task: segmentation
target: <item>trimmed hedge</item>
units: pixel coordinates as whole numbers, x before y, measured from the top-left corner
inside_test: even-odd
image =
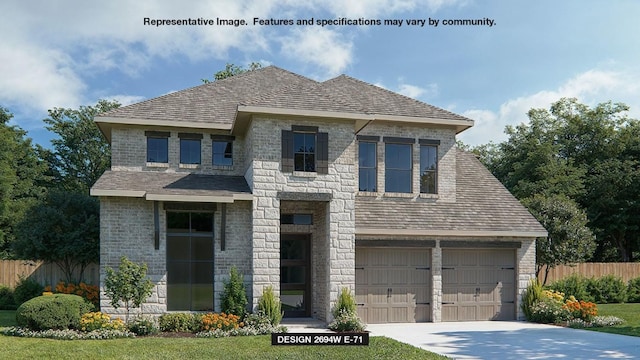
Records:
[[[168,313],[160,316],[158,320],[160,332],[198,332],[202,326],[202,322],[201,321],[202,315],[189,313]]]
[[[17,309],[17,305],[15,302],[13,291],[12,289],[6,286],[2,285],[0,285],[0,310],[15,310]]]
[[[84,300],[82,297],[76,295],[60,294],[35,297],[19,306],[16,312],[16,320],[19,326],[27,327],[32,330],[65,329],[78,329],[80,325],[80,320],[83,314],[93,311],[93,305]]]

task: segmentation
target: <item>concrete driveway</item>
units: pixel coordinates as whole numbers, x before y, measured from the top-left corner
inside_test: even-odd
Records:
[[[522,322],[484,321],[480,322],[459,322],[404,324],[373,324],[366,326],[371,336],[384,336],[456,359],[623,359],[640,359],[640,337],[616,335],[545,325]]]

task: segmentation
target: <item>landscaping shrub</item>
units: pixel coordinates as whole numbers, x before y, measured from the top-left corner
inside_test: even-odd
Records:
[[[329,329],[336,331],[364,331],[365,326],[357,314],[357,309],[355,299],[349,288],[342,288],[340,295],[339,295],[335,306],[332,312],[334,319],[329,325]]]
[[[579,300],[589,301],[593,302],[594,298],[588,293],[587,287],[589,280],[577,274],[573,274],[565,278],[554,282],[548,285],[547,288],[562,293],[567,297],[572,296]]]
[[[364,331],[365,327],[361,320],[355,312],[350,312],[342,309],[332,322],[328,326],[330,330],[341,332],[350,331]]]
[[[111,319],[109,315],[98,312],[88,312],[90,313],[83,314],[80,320],[80,330],[85,332],[89,332],[102,329],[109,330],[118,330],[122,331],[126,329],[126,325],[124,323],[121,319]]]
[[[527,288],[524,292],[522,297],[522,301],[521,308],[523,311],[527,320],[532,322],[532,309],[535,304],[542,298],[542,294],[543,288],[537,279],[531,279]]]
[[[238,272],[235,266],[230,269],[230,278],[224,281],[223,291],[221,295],[221,308],[224,313],[236,315],[243,319],[246,313],[246,309],[248,302],[243,277],[243,275]]]
[[[132,321],[128,325],[128,330],[133,333],[139,336],[143,336],[156,334],[160,331],[155,321],[151,318],[146,317],[142,316],[138,316]]]
[[[278,326],[283,316],[283,313],[281,309],[281,303],[279,299],[274,294],[272,286],[269,286],[264,289],[263,293],[258,300],[258,304],[257,305],[258,311],[262,313],[268,317],[271,325]]]
[[[598,314],[597,305],[592,302],[579,301],[575,299],[572,295],[569,299],[567,299],[563,307],[568,310],[570,314],[572,319],[580,319],[586,322],[591,322]]]
[[[20,277],[19,281],[14,290],[14,294],[13,294],[15,302],[19,305],[31,299],[42,295],[44,287],[33,279],[26,278],[24,277]]]
[[[628,283],[627,292],[627,301],[631,303],[636,303],[640,302],[640,278],[633,278],[635,279],[631,279]]]
[[[35,297],[19,306],[16,312],[16,320],[18,325],[26,327],[32,330],[63,329],[79,329],[81,316],[86,313],[91,311],[93,306],[81,297],[76,295],[60,294]]]
[[[351,313],[357,313],[357,308],[355,300],[349,288],[342,288],[340,295],[338,297],[336,305],[333,310],[333,315],[337,318],[340,314],[344,312]]]
[[[95,309],[99,309],[99,287],[94,285],[90,285],[83,282],[77,284],[60,281],[53,290],[55,290],[55,293],[68,294],[72,294],[80,296],[84,298],[90,302],[94,305]],[[51,287],[47,286],[44,290],[47,291],[52,291]]]
[[[170,313],[161,315],[158,320],[159,324],[160,331],[165,332],[195,332],[200,331],[201,326],[201,315],[192,314],[188,313]]]
[[[209,313],[201,316],[202,328],[203,331],[210,331],[218,329],[224,331],[228,331],[242,327],[244,324],[238,321],[241,319],[236,315],[221,313]]]
[[[17,305],[14,298],[14,294],[12,289],[4,285],[0,285],[0,310],[13,310],[17,309]]]
[[[627,296],[627,286],[621,278],[613,275],[608,275],[595,279],[588,283],[587,290],[592,296],[594,302],[603,304],[610,303],[621,303],[626,302]]]

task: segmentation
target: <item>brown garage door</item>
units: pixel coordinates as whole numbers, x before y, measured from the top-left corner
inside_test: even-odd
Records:
[[[356,251],[356,301],[358,305],[358,315],[367,323],[415,322],[430,321],[431,317],[430,298],[431,277],[430,266],[430,251],[426,249],[404,248],[364,248],[358,247]]]
[[[512,320],[516,318],[515,299],[515,251],[511,249],[442,249],[442,287],[443,291],[442,306],[442,321],[503,320]]]

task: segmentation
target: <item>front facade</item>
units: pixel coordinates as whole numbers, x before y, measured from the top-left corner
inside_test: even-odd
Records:
[[[90,192],[101,201],[101,280],[107,266],[116,267],[121,256],[148,264],[155,291],[141,309],[146,314],[160,314],[170,311],[220,311],[220,292],[233,265],[243,274],[253,308],[265,287],[271,285],[280,297],[286,315],[331,320],[331,310],[342,287],[354,290],[360,316],[368,323],[508,319],[522,318],[519,308],[520,295],[535,272],[535,237],[546,236],[546,231],[472,155],[456,150],[455,135],[474,125],[471,120],[343,75],[321,83],[272,66],[110,111],[95,119],[112,146],[112,167],[96,183]],[[103,295],[102,311],[118,315]]]

